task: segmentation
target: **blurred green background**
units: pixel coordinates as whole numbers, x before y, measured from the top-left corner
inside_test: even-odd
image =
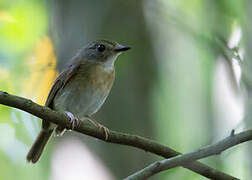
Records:
[[[124,1],[120,0],[77,0],[73,1],[61,0],[50,1],[46,0],[0,0],[0,90],[29,98],[40,104],[44,104],[48,92],[53,81],[60,71],[81,46],[94,39],[110,39],[132,47],[132,50],[119,57],[116,63],[116,81],[109,97],[101,109],[95,116],[97,120],[110,129],[139,135],[156,140],[181,152],[188,152],[217,141],[229,135],[232,129],[239,131],[251,127],[251,121],[242,121],[250,106],[245,91],[251,92],[249,88],[240,88],[241,74],[241,69],[235,58],[231,64],[222,55],[215,43],[218,36],[227,41],[230,48],[239,48],[239,54],[250,59],[251,35],[252,2],[248,1],[226,0],[215,1],[211,0],[155,0]],[[68,132],[62,137],[56,137],[52,138],[39,162],[35,165],[26,163],[25,157],[28,150],[40,129],[40,120],[24,112],[0,105],[0,179],[39,180],[121,179],[161,158],[146,152],[134,148],[113,144],[108,144],[92,138],[72,132]],[[251,148],[247,142],[224,152],[219,156],[207,158],[201,161],[211,166],[241,179],[252,179],[252,165]],[[184,168],[175,168],[152,177],[151,179],[180,179],[191,180],[204,178]],[[251,62],[247,61],[248,68]]]

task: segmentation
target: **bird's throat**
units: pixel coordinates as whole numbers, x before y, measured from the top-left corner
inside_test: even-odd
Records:
[[[117,54],[111,57],[105,62],[103,63],[104,69],[105,71],[109,72],[114,69],[114,64],[119,54]]]

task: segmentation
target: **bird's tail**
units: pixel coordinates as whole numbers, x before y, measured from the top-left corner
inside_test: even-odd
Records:
[[[36,163],[39,159],[42,153],[44,148],[48,141],[53,131],[53,129],[42,129],[39,134],[32,146],[29,152],[28,153],[26,158],[28,162]]]

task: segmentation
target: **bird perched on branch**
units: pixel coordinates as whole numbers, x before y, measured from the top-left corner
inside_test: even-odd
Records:
[[[57,111],[64,111],[69,117],[71,121],[72,129],[74,129],[79,120],[84,120],[86,119],[90,121],[100,128],[104,129],[105,138],[108,138],[109,130],[97,122],[88,118],[98,111],[106,99],[110,91],[114,81],[115,76],[114,63],[117,58],[122,52],[130,49],[130,47],[124,46],[112,41],[104,40],[98,40],[93,42],[92,42],[82,48],[72,59],[70,65],[63,70],[55,81],[48,95],[45,105]],[[39,159],[47,142],[54,131],[58,134],[62,134],[66,127],[60,127],[43,119],[42,128],[38,136],[27,155],[27,161],[29,162],[36,163]]]

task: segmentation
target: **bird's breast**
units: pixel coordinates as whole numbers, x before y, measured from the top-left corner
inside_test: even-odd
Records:
[[[103,66],[99,65],[100,66],[97,66],[93,69],[91,70],[90,74],[89,78],[90,76],[89,82],[90,80],[90,86],[91,84],[92,88],[101,90],[107,92],[105,91],[110,91],[111,88],[113,84],[115,76],[115,72],[113,68],[110,72],[109,70],[109,72],[105,70]]]
[[[114,69],[109,72],[105,71],[103,67],[98,65],[95,67],[89,67],[91,68],[84,67],[80,67],[77,73],[72,77],[56,99],[55,104],[56,109],[60,109],[71,112],[75,115],[80,118],[87,115],[91,115],[98,111],[106,99],[110,91],[114,81],[115,74]]]

